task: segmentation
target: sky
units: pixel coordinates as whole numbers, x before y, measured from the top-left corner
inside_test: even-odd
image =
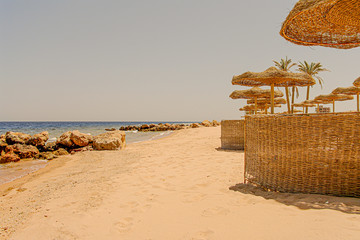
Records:
[[[341,50],[332,48],[299,46],[286,41],[279,34],[282,23],[295,4],[295,0],[257,1],[229,0],[216,1],[212,0],[130,0],[126,1],[118,0],[0,0],[0,121],[190,121],[238,119],[245,114],[238,109],[246,104],[246,100],[231,100],[228,95],[233,91],[249,88],[231,85],[232,77],[248,71],[261,72],[274,65],[272,61],[287,57],[295,61],[319,62],[330,71],[319,74],[325,82],[322,90],[318,84],[311,88],[310,94],[312,98],[320,94],[327,94],[337,87],[351,86],[353,81],[360,76],[359,56],[360,48]],[[337,111],[356,110],[356,100],[336,103]],[[304,100],[306,89],[300,87],[300,96],[296,102]],[[278,111],[285,111],[285,107]]]

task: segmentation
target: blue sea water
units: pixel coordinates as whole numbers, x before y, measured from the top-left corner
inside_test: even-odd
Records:
[[[78,121],[79,122],[0,122],[0,135],[5,133],[9,131],[26,133],[31,135],[45,131],[49,131],[49,141],[55,141],[63,132],[74,130],[78,130],[83,133],[94,135],[104,133],[106,128],[113,128],[118,129],[122,126],[134,125],[151,124],[157,124],[161,122],[94,122],[86,121],[82,122]],[[126,139],[127,143],[142,141],[150,139],[164,133],[154,132],[126,132]],[[161,123],[179,124],[181,123],[188,124],[191,122],[162,122]]]
[[[157,124],[161,122],[82,122],[77,122],[0,122],[0,135],[9,131],[26,133],[31,135],[45,131],[49,131],[49,141],[55,141],[63,132],[74,130],[78,130],[83,133],[94,135],[97,135],[106,132],[105,128],[113,128],[118,129],[122,126],[150,124]],[[0,164],[0,184],[9,182],[45,167],[49,161],[43,160],[26,160],[13,163]],[[126,140],[127,144],[155,139],[165,136],[172,132],[148,132],[126,131]],[[160,123],[181,124],[189,124],[192,122],[162,122]]]

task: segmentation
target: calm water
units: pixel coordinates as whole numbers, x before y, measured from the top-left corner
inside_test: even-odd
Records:
[[[55,141],[63,132],[74,130],[78,130],[83,133],[87,133],[93,135],[104,133],[106,128],[113,128],[118,129],[122,126],[132,125],[153,124],[151,123],[158,124],[159,122],[0,122],[0,135],[9,131],[26,133],[31,135],[45,131],[49,131],[49,141]],[[28,161],[22,161],[15,163],[0,164],[0,184],[12,181],[46,166],[49,161],[43,160],[30,160]],[[126,140],[127,144],[159,138],[169,134],[172,132],[138,132],[128,131],[126,134]],[[187,124],[191,122],[162,122],[163,123],[178,124],[182,123]]]

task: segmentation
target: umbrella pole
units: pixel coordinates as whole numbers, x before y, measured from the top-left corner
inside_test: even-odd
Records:
[[[319,102],[317,105],[317,113],[319,113]]]
[[[255,114],[257,114],[257,97],[255,97]]]
[[[271,86],[271,114],[274,114],[274,83],[272,83]]]
[[[288,87],[285,87],[286,95],[287,106],[288,110],[288,114],[292,113],[291,112],[290,107],[289,95],[289,91]]]
[[[335,113],[335,100],[333,100],[333,113]]]
[[[293,115],[294,111],[293,113],[294,108],[293,103],[294,105],[295,90],[295,87],[292,87],[292,101],[291,112]]]
[[[303,113],[305,113],[305,107],[303,107]]]
[[[357,93],[357,110],[359,113],[359,93]]]

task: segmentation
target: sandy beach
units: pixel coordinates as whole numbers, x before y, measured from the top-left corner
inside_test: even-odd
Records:
[[[161,139],[131,144],[123,151],[84,152],[55,159],[46,167],[21,179],[0,186],[1,239],[168,239],[330,239],[360,239],[360,199],[317,195],[266,192],[243,183],[244,152],[240,151],[225,151],[220,149],[220,127],[181,130]]]

